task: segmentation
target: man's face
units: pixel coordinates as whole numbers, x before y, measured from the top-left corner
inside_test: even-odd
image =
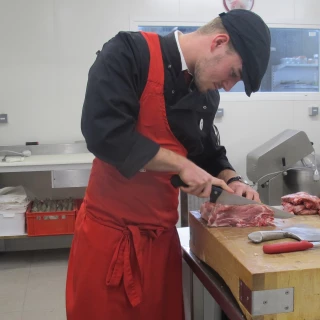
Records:
[[[242,70],[242,60],[239,55],[239,54],[234,51],[230,51],[229,47],[226,42],[221,44],[215,47],[214,50],[211,50],[204,55],[196,62],[195,67],[195,82],[197,87],[201,92],[205,92],[211,89],[215,90],[223,88],[225,91],[229,91],[237,82],[241,80]]]

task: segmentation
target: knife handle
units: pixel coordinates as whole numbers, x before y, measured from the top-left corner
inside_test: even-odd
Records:
[[[301,251],[313,248],[313,244],[307,241],[301,241],[299,242],[286,242],[273,244],[265,245],[263,247],[263,252],[267,254],[283,253],[290,252]]]
[[[253,232],[248,235],[248,238],[255,243],[260,243],[264,241],[276,240],[281,239],[287,238],[287,232],[279,230],[275,230],[277,231],[259,231]]]
[[[170,180],[172,185],[176,188],[181,187],[188,187],[188,185],[184,182],[182,180],[179,175],[173,175]]]
[[[181,187],[190,187],[184,182],[183,182],[179,175],[173,175],[170,180],[172,185],[176,188]],[[214,203],[215,203],[221,194],[223,190],[222,188],[216,186],[212,186],[212,189],[210,197],[210,201]]]

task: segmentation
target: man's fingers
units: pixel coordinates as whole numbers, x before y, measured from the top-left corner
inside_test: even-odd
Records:
[[[232,193],[234,193],[234,191],[222,180],[221,179],[219,184],[215,183],[211,183],[214,185],[219,186],[226,191]]]
[[[261,202],[259,195],[257,192],[254,192],[253,196],[254,194],[254,196],[253,200],[259,202]]]
[[[246,190],[246,198],[252,200],[253,200],[254,196],[253,192],[248,190]]]
[[[185,187],[181,187],[181,190],[189,194],[196,195],[197,197],[199,193],[200,195],[204,189],[204,186],[203,186],[199,185],[201,186]]]
[[[212,185],[211,184],[207,184],[207,185],[204,189],[200,194],[199,197],[206,198],[210,197],[211,192],[212,188]]]
[[[243,196],[244,192],[245,194],[244,190],[245,192],[244,188],[239,187],[235,189],[234,192],[235,194],[239,196]]]

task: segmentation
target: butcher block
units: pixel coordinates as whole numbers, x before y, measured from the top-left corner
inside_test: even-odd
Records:
[[[307,226],[320,229],[320,216],[295,216],[290,219],[275,219],[276,227],[251,227],[247,228],[227,227],[211,228],[206,226],[206,221],[201,218],[198,211],[191,211],[189,215],[190,237],[190,249],[197,257],[216,271],[223,279],[229,287],[247,319],[260,320],[320,320],[320,247],[303,251],[279,254],[264,254],[262,248],[265,243],[255,244],[248,239],[248,234],[255,231],[264,230],[273,230],[300,225]],[[292,239],[284,239],[282,240],[271,241],[267,243],[274,243],[282,241],[297,241]]]

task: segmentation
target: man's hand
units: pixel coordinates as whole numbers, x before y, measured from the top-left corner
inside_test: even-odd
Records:
[[[228,186],[233,190],[236,195],[242,196],[247,198],[253,200],[260,202],[259,194],[253,189],[249,186],[239,181],[233,181],[235,182],[231,182]],[[230,178],[237,176],[237,173],[234,171],[229,169],[225,169],[219,173],[218,178],[222,179],[227,182]]]
[[[228,185],[234,192],[237,195],[245,197],[251,200],[254,200],[260,202],[259,194],[253,189],[249,186],[239,181],[235,181],[233,182],[232,182]]]
[[[190,187],[181,187],[181,190],[185,192],[202,198],[206,198],[210,197],[211,189],[212,191],[212,184],[219,187],[233,194],[233,190],[222,180],[214,177],[204,170],[192,163],[193,162],[187,161],[179,173],[180,178]]]
[[[182,180],[190,187],[180,187],[184,192],[198,196],[198,197],[207,198],[210,196],[211,190],[213,185],[220,187],[228,192],[233,193],[233,190],[228,186],[224,180],[214,177],[204,170],[202,169],[186,158],[169,150],[160,147],[159,151],[153,159],[146,164],[144,168],[151,171],[166,172],[177,172]]]

